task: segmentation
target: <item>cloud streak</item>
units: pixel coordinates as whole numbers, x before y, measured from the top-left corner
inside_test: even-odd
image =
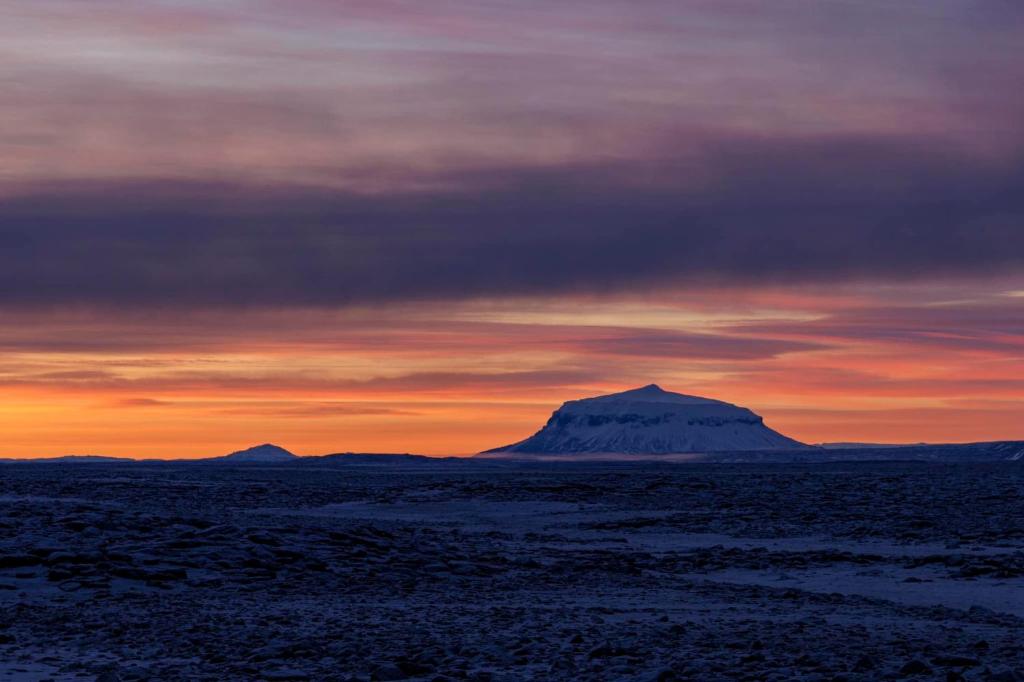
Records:
[[[254,188],[142,185],[42,192],[0,201],[0,304],[175,305],[348,305],[385,301],[599,292],[685,284],[749,284],[981,276],[1011,271],[1024,263],[1024,162],[992,163],[914,145],[868,139],[721,142],[702,159],[700,181],[689,180],[689,171],[670,163],[539,170],[496,169],[459,178],[456,191],[366,197],[317,191],[275,191],[262,195]]]

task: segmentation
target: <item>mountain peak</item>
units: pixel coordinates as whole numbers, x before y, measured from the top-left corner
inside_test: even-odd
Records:
[[[620,392],[573,401],[570,403],[586,403],[592,401],[614,402],[614,401],[671,403],[692,405],[707,404],[728,405],[728,403],[703,397],[684,394],[668,391],[653,383],[641,387]]]
[[[285,449],[272,443],[265,443],[259,445],[218,457],[211,459],[219,461],[244,462],[274,462],[289,461],[296,458],[297,456]]]
[[[638,388],[624,391],[617,395],[653,396],[662,395],[668,393],[658,385],[653,383]]]

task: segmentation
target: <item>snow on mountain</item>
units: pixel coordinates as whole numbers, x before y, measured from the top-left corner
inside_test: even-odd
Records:
[[[292,461],[298,457],[294,454],[274,444],[267,443],[219,457],[210,458],[204,461],[232,462],[241,463],[266,463]]]
[[[533,436],[517,443],[481,454],[576,454],[583,453],[658,454],[802,448],[806,446],[765,426],[761,417],[748,409],[717,400],[668,392],[653,384],[644,387],[614,394],[566,402],[554,412],[544,427]]]

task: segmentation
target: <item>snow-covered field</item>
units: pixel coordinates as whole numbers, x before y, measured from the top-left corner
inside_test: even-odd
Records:
[[[1016,463],[970,464],[675,465],[483,466],[469,462],[463,466],[339,467],[88,464],[7,465],[0,470],[0,680],[395,680],[731,680],[1024,679],[1024,468]]]

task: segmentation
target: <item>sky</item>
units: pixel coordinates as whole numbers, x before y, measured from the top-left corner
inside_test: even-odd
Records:
[[[302,454],[354,451],[466,454],[528,437],[562,401],[649,384],[746,405],[783,433],[804,441],[951,442],[1024,438],[1024,7],[1014,0],[435,0],[6,0],[0,14],[0,457],[90,453],[142,457],[207,457],[269,440]]]

